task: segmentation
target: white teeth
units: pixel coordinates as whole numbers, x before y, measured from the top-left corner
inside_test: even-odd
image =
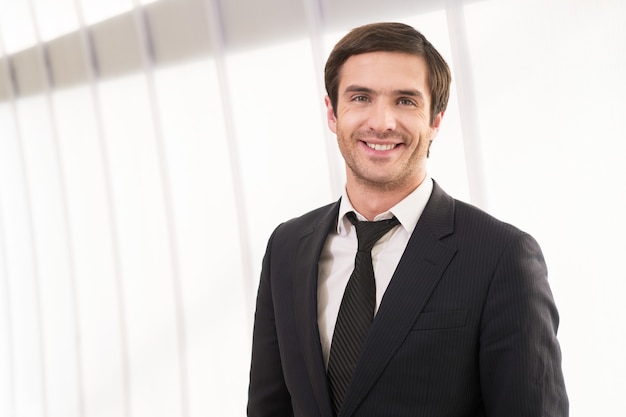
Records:
[[[396,147],[396,145],[394,144],[387,144],[385,145],[381,144],[377,144],[367,143],[367,146],[375,150],[380,151],[385,151],[390,150]]]

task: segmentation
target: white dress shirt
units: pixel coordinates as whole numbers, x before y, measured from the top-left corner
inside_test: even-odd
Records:
[[[342,298],[350,276],[353,271],[358,242],[355,228],[344,215],[353,210],[359,220],[367,220],[354,209],[344,189],[340,204],[336,230],[331,231],[326,241],[319,260],[318,287],[318,325],[324,359],[327,366],[333,332]],[[432,179],[428,175],[418,188],[388,211],[377,216],[374,221],[397,217],[401,224],[394,228],[381,238],[372,249],[372,259],[376,285],[376,297],[375,314],[414,229],[430,197],[433,187]]]

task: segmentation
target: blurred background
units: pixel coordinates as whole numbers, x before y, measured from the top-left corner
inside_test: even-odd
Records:
[[[626,2],[617,0],[185,0],[0,0],[0,416],[91,417],[245,416],[254,299],[265,245],[271,231],[282,221],[337,199],[344,184],[343,164],[324,119],[322,69],[332,45],[351,28],[372,21],[395,20],[414,25],[440,50],[453,69],[453,92],[443,125],[431,151],[429,172],[446,191],[532,233],[544,248],[554,295],[561,314],[560,339],[572,417],[620,415],[626,390],[626,267],[624,263],[626,230]]]

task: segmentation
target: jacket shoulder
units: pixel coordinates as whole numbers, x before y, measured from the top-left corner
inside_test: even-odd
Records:
[[[464,236],[470,239],[475,238],[487,238],[491,239],[499,237],[507,239],[526,234],[518,228],[497,218],[483,210],[469,203],[453,198],[440,188],[435,181],[433,192],[421,218],[434,234],[441,238],[452,235],[457,237]]]
[[[494,236],[498,236],[504,239],[516,238],[522,235],[528,235],[517,227],[492,215],[477,207],[463,201],[455,200],[456,210],[456,220],[455,225],[458,231],[463,230],[470,234],[477,236],[483,236],[487,235]]]
[[[339,209],[339,201],[337,201],[310,211],[302,215],[286,221],[278,226],[274,232],[275,235],[282,236],[286,235],[299,236],[310,233],[323,222],[332,222],[334,216],[335,220]]]

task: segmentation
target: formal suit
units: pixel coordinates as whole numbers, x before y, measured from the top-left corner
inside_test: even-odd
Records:
[[[501,222],[472,206],[451,198],[435,183],[431,196],[416,226],[375,316],[338,417],[357,416],[468,417],[568,416],[568,402],[562,374],[560,349],[556,338],[558,315],[547,280],[546,266],[539,246],[532,237],[510,225]],[[312,416],[333,417],[317,322],[318,259],[329,232],[337,224],[338,201],[280,225],[271,236],[264,259],[257,298],[249,392],[248,415],[252,417]]]

